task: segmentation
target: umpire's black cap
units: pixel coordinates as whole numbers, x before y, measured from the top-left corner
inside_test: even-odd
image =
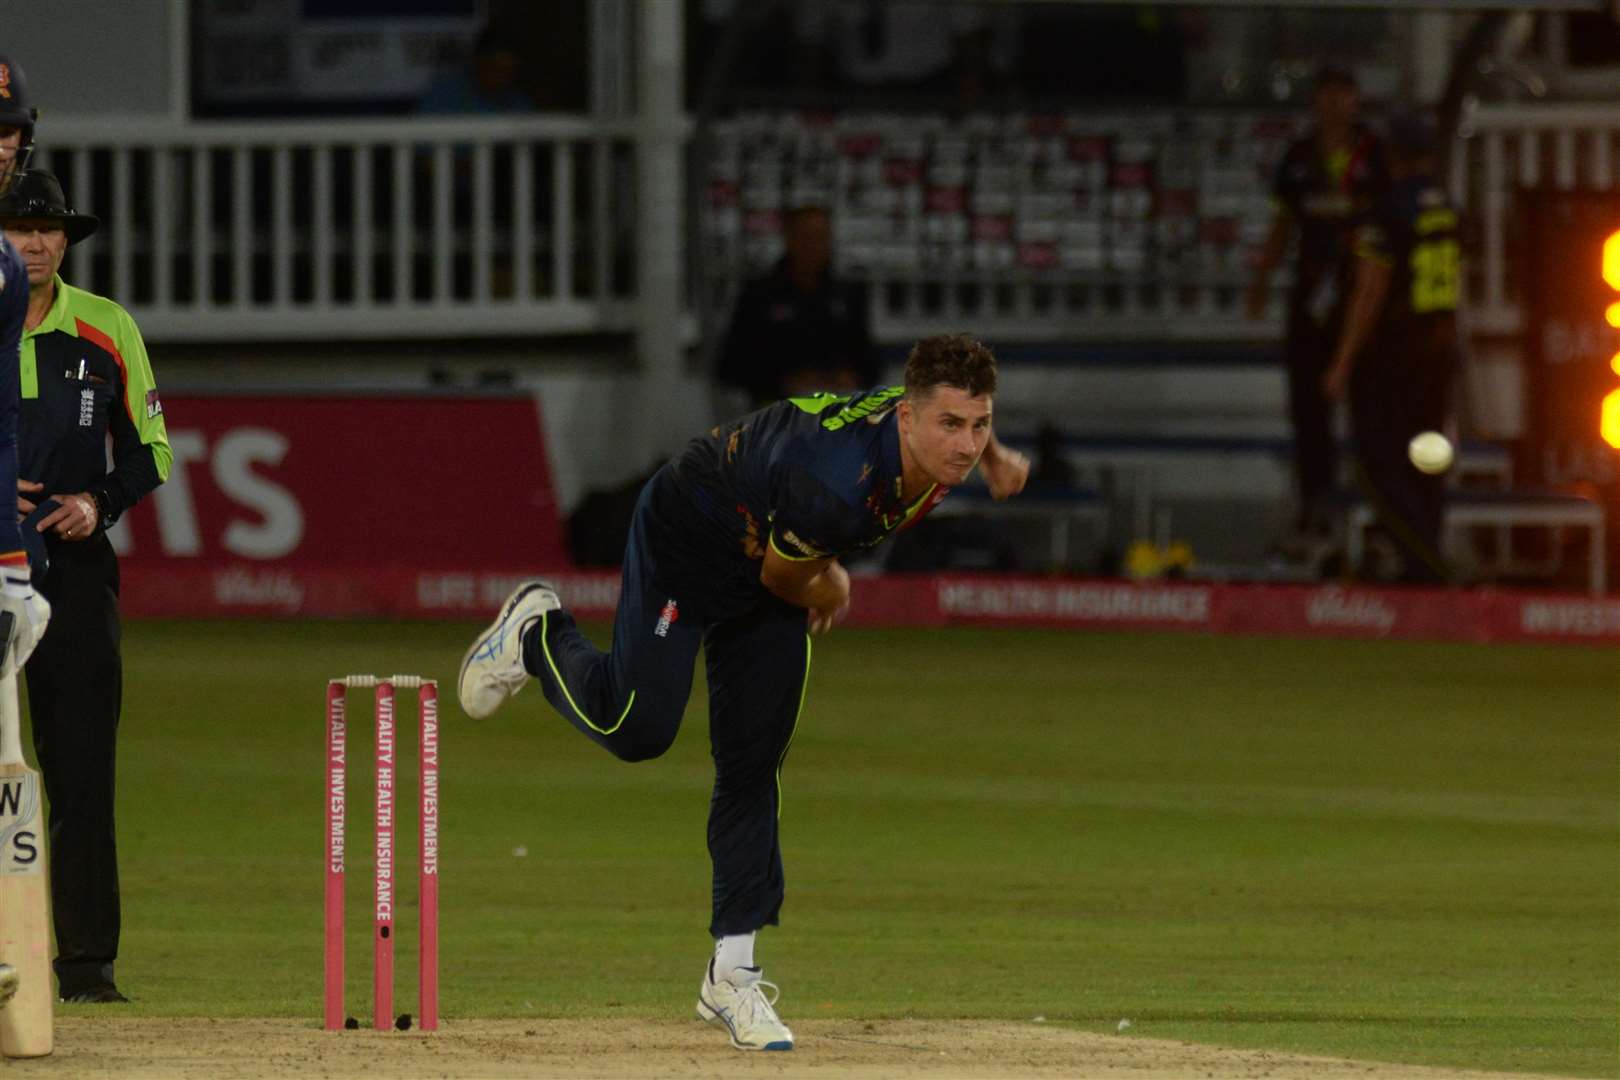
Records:
[[[53,174],[44,170],[28,170],[14,176],[12,183],[0,197],[0,225],[12,220],[35,219],[57,220],[61,222],[69,243],[75,243],[92,235],[99,226],[99,219],[92,215],[77,213],[67,205],[61,184]]]

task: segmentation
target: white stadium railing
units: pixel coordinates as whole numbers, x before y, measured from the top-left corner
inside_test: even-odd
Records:
[[[1524,332],[1520,260],[1524,231],[1514,203],[1518,192],[1535,189],[1608,191],[1620,188],[1620,116],[1609,106],[1575,105],[1503,106],[1481,109],[1466,121],[1453,161],[1450,185],[1453,197],[1467,210],[1478,241],[1471,246],[1467,302],[1472,332],[1508,337]]]
[[[559,116],[516,119],[465,118],[352,121],[156,124],[143,121],[41,124],[36,164],[59,173],[74,207],[104,219],[100,234],[71,250],[63,272],[74,283],[117,299],[132,311],[147,337],[171,341],[532,335],[625,330],[632,326],[635,138],[631,126]]]
[[[41,125],[38,164],[61,174],[73,205],[104,219],[100,234],[69,251],[67,277],[130,307],[148,337],[165,341],[452,338],[632,331],[636,324],[638,142],[647,135],[633,120],[602,122],[579,116],[238,122],[58,121]],[[1269,217],[1269,171],[1294,122],[1268,114],[1162,112],[1130,116],[980,117],[948,124],[942,117],[753,115],[716,125],[707,181],[699,190],[704,307],[722,319],[740,281],[779,253],[781,210],[802,201],[833,208],[840,272],[869,282],[875,336],[901,342],[943,326],[967,326],[998,340],[1250,340],[1276,334],[1283,278],[1266,323],[1245,318],[1242,292]],[[1620,178],[1620,118],[1609,109],[1570,106],[1489,106],[1473,114],[1455,155],[1451,186],[1477,231],[1467,286],[1472,330],[1506,336],[1521,331],[1513,192],[1533,186],[1614,188]]]

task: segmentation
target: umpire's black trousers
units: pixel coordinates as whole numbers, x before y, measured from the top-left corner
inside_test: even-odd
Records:
[[[57,956],[55,966],[63,997],[111,981],[120,938],[120,903],[115,834],[115,745],[121,707],[122,673],[118,603],[119,573],[117,558],[104,533],[80,542],[49,540],[50,566],[41,591],[53,608],[48,629],[24,668],[34,744],[50,804],[50,863]]]
[[[610,652],[597,650],[566,612],[552,612],[524,640],[525,665],[538,679],[550,703],[582,733],[622,760],[641,761],[660,756],[673,743],[684,715],[700,645],[705,655],[709,695],[710,747],[715,769],[707,831],[713,874],[710,932],[714,937],[751,932],[778,922],[785,889],[779,830],[780,775],[804,700],[810,657],[806,610],[783,602],[759,587],[746,610],[725,613],[704,610],[709,593],[675,568],[660,564],[673,545],[653,505],[661,485],[670,494],[671,470],[667,465],[645,487],[632,520]]]
[[[1300,299],[1290,302],[1284,351],[1286,367],[1290,419],[1294,445],[1295,480],[1298,504],[1296,526],[1301,533],[1324,530],[1330,517],[1328,503],[1338,481],[1339,451],[1333,424],[1334,406],[1323,394],[1323,378],[1330,366],[1341,320],[1333,318],[1325,326],[1315,321]]]

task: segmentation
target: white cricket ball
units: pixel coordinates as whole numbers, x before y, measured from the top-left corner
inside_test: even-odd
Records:
[[[1450,468],[1454,459],[1454,452],[1451,442],[1441,433],[1434,431],[1425,431],[1415,436],[1410,440],[1408,450],[1410,460],[1419,471],[1428,474],[1440,474]]]

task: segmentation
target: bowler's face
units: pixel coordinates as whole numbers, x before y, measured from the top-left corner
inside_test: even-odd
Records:
[[[4,233],[23,260],[31,289],[36,289],[47,285],[59,270],[67,248],[67,238],[59,220],[43,219],[21,219],[5,222]]]
[[[965,389],[940,385],[924,396],[904,398],[899,407],[900,432],[912,458],[933,482],[948,487],[963,483],[985,449],[990,435],[992,406],[990,395],[971,396]]]

